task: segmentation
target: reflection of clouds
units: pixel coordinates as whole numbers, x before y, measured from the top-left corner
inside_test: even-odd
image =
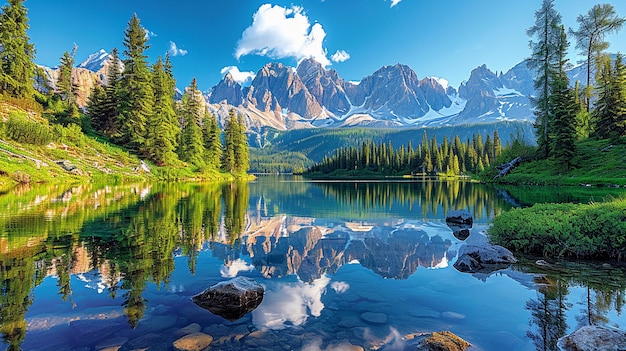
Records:
[[[309,314],[315,317],[320,316],[324,306],[321,300],[322,295],[330,281],[330,278],[323,276],[309,284],[300,281],[295,283],[280,283],[270,287],[266,286],[265,295],[262,303],[257,309],[252,312],[253,318],[253,322],[258,329],[283,329],[289,324],[297,326],[304,324],[307,319]]]
[[[334,282],[331,284],[331,288],[336,292],[342,294],[340,293],[344,293],[349,289],[350,285],[344,282]]]
[[[232,261],[227,264],[223,265],[220,269],[221,276],[227,278],[232,278],[237,276],[239,272],[246,271],[250,271],[254,270],[254,266],[240,259],[235,259],[237,260]]]

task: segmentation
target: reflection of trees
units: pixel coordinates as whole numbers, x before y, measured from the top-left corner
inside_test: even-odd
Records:
[[[572,287],[582,287],[586,289],[581,305],[580,314],[576,315],[577,328],[587,325],[602,325],[608,322],[608,313],[614,309],[619,316],[625,303],[626,279],[623,269],[612,269],[612,272],[582,264],[569,263],[553,266],[545,280],[549,284],[539,288],[537,299],[531,299],[526,304],[526,308],[531,311],[530,329],[527,334],[533,341],[537,350],[559,350],[556,344],[559,338],[565,335],[567,326],[565,313],[574,305],[566,300]],[[534,266],[528,266],[523,269],[538,272],[538,268]]]
[[[531,328],[527,333],[528,337],[532,339],[537,351],[559,351],[557,344],[558,340],[565,335],[567,328],[566,317],[565,313],[572,304],[567,303],[568,286],[566,281],[558,278],[553,284],[541,287],[537,294],[537,299],[531,299],[526,303],[526,307],[531,313],[531,319],[529,323]]]
[[[391,211],[397,208],[412,211],[419,209],[421,214],[424,218],[441,217],[450,210],[464,208],[472,210],[475,219],[489,218],[502,209],[510,207],[507,202],[497,197],[492,187],[469,182],[453,181],[432,181],[426,180],[422,182],[409,181],[391,182],[324,182],[315,184],[322,188],[326,197],[333,196],[351,219],[360,213],[366,216],[373,211]]]

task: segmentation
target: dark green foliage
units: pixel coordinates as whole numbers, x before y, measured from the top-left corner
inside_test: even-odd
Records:
[[[178,159],[175,151],[177,147],[177,142],[180,132],[180,128],[174,108],[173,92],[170,83],[170,79],[165,70],[160,56],[153,68],[153,80],[154,102],[152,114],[149,118],[147,125],[147,130],[144,151],[152,161],[159,165],[171,165]]]
[[[551,257],[570,257],[605,258],[622,259],[626,258],[626,197],[606,203],[585,204],[538,204],[529,208],[515,209],[501,214],[494,218],[493,224],[489,230],[489,236],[494,243],[503,245],[515,251],[530,254],[539,254]]]
[[[23,4],[24,0],[9,0],[7,5],[3,6],[0,18],[0,92],[13,97],[22,98],[31,98],[34,92],[33,81],[35,70],[34,60],[35,54],[34,45],[29,42],[29,38],[26,32],[29,28],[27,14],[27,10]]]
[[[59,75],[56,84],[56,89],[55,93],[60,96],[61,100],[65,102],[69,105],[75,103],[75,95],[77,88],[72,81],[72,72],[74,65],[74,59],[77,48],[75,45],[71,54],[69,52],[65,51],[60,61],[59,70]]]
[[[593,135],[600,138],[606,138],[617,139],[626,135],[626,67],[623,62],[623,56],[618,54],[613,67],[610,59],[607,55],[598,59],[597,98],[592,115],[593,116],[594,130]]]
[[[24,115],[19,113],[11,112],[8,119],[5,132],[8,137],[18,142],[23,143],[39,145],[47,145],[52,139],[53,135],[48,125],[30,120]]]
[[[238,175],[245,174],[249,169],[249,155],[247,139],[245,132],[245,127],[242,120],[235,113],[234,109],[230,109],[228,118],[225,123],[224,130],[224,142],[222,156],[221,160],[222,170]]]
[[[532,52],[528,62],[529,68],[537,72],[534,81],[536,93],[534,98],[532,99],[535,109],[536,120],[534,125],[536,130],[539,157],[546,158],[549,156],[551,140],[549,105],[550,85],[558,59],[557,52],[560,38],[561,16],[554,7],[554,0],[544,0],[540,9],[535,12],[535,24],[527,30],[527,35],[531,37],[530,46]]]
[[[569,87],[569,80],[566,74],[565,69],[568,61],[566,58],[567,48],[569,44],[567,41],[564,26],[561,29],[561,38],[558,45],[557,55],[558,57],[558,65],[550,84],[551,95],[549,97],[549,111],[551,123],[551,130],[553,134],[551,138],[551,153],[554,157],[557,165],[563,171],[569,170],[572,158],[575,153],[576,129],[576,117],[579,111],[580,106],[576,98],[574,90]]]
[[[391,142],[376,145],[373,141],[363,142],[359,148],[355,147],[341,148],[331,157],[324,158],[322,162],[310,167],[305,173],[314,176],[340,176],[348,174],[352,176],[392,176],[422,174],[443,174],[454,176],[461,174],[461,163],[465,164],[465,171],[476,174],[483,171],[485,167],[489,165],[489,154],[496,148],[489,137],[489,150],[484,147],[481,136],[473,136],[472,142],[460,143],[460,139],[450,146],[445,136],[442,145],[438,145],[436,135],[429,142],[425,130],[422,141],[416,150],[411,145],[403,146],[395,150]],[[502,149],[501,144],[496,149]]]
[[[180,112],[183,125],[179,153],[180,159],[198,167],[206,165],[204,160],[205,152],[202,129],[200,124],[201,118],[204,114],[200,102],[202,96],[198,89],[195,77],[188,88],[187,88],[183,97],[183,105]]]
[[[135,150],[141,150],[145,145],[147,122],[152,113],[153,97],[151,74],[148,67],[147,58],[143,52],[149,48],[144,29],[141,25],[136,13],[131,19],[125,32],[124,45],[126,49],[124,53],[126,57],[124,61],[124,71],[120,80],[118,90],[118,107],[117,140],[123,145]]]
[[[207,114],[205,118],[204,145],[205,149],[205,162],[209,168],[217,170],[221,168],[220,158],[222,153],[221,132],[217,118],[211,114]]]

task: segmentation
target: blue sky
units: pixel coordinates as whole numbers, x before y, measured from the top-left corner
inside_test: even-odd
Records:
[[[534,23],[534,11],[540,7],[541,0],[291,0],[260,1],[256,0],[179,0],[174,2],[162,0],[119,0],[97,1],[71,0],[27,0],[25,4],[29,11],[30,25],[29,35],[37,50],[36,63],[55,67],[64,51],[70,51],[74,43],[78,44],[77,63],[101,48],[110,51],[114,46],[123,51],[122,40],[129,20],[135,12],[150,35],[148,55],[151,61],[171,50],[177,85],[182,88],[196,76],[201,90],[208,90],[220,80],[226,71],[242,72],[236,76],[243,81],[269,61],[278,61],[294,67],[302,57],[314,57],[328,68],[336,69],[345,80],[358,81],[383,66],[404,63],[414,69],[419,77],[432,76],[446,78],[454,88],[468,78],[472,68],[485,64],[493,71],[506,71],[529,55],[527,29]],[[555,4],[566,27],[577,27],[576,16],[585,13],[597,2],[586,0],[556,0]],[[610,51],[626,53],[626,28],[618,34],[608,38],[611,43]],[[626,16],[626,1],[610,1],[619,15]],[[572,39],[571,52],[576,53]]]

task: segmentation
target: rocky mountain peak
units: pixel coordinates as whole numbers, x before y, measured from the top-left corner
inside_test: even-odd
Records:
[[[349,111],[350,107],[350,103],[343,88],[344,82],[335,70],[327,70],[318,62],[312,59],[305,59],[298,65],[297,74],[303,82],[307,89],[320,105],[324,107],[329,111],[336,115],[342,115]]]
[[[229,103],[234,106],[238,106],[243,104],[243,97],[242,86],[237,82],[234,79],[230,73],[227,73],[221,81],[215,86],[211,90],[209,94],[209,103],[219,103],[223,101],[227,101]]]
[[[108,52],[104,49],[100,49],[100,50],[96,52],[89,55],[86,60],[80,63],[77,67],[82,68],[89,70],[93,72],[97,72],[105,66],[109,64],[109,60],[110,56]]]

